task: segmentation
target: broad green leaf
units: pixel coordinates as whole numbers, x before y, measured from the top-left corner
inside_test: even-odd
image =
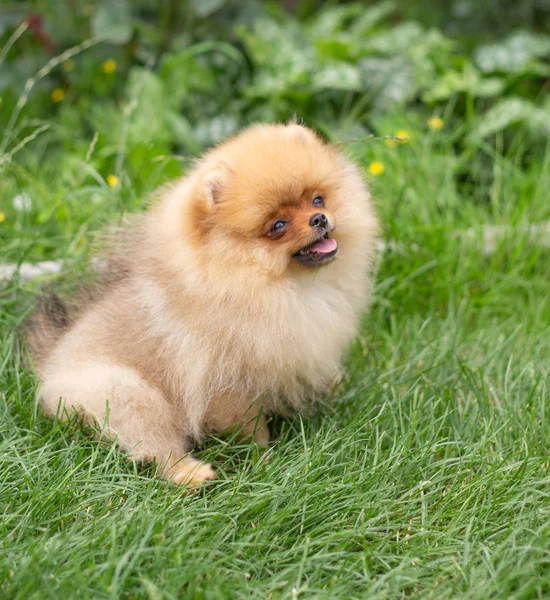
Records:
[[[199,153],[203,149],[197,141],[194,128],[193,127],[186,118],[174,111],[168,111],[166,115],[166,121],[171,130],[172,138],[176,143],[184,147],[193,153]]]
[[[334,61],[326,64],[318,71],[313,74],[312,82],[312,86],[314,90],[334,89],[356,91],[362,89],[362,81],[361,74],[358,68],[348,63],[340,61]]]
[[[363,86],[373,97],[373,104],[376,109],[385,109],[389,106],[402,103],[412,98],[416,93],[418,89],[413,76],[413,68],[411,64],[406,58],[398,57],[391,58],[370,58],[361,60],[359,66],[362,74]]]
[[[379,23],[394,12],[395,8],[395,2],[392,0],[387,0],[378,3],[373,6],[364,8],[361,14],[351,26],[351,31],[354,36],[361,36],[366,34],[373,30]]]
[[[198,16],[202,18],[209,16],[220,9],[226,4],[227,0],[191,0],[190,4],[191,4],[194,13]]]
[[[352,3],[345,5],[331,6],[320,11],[311,19],[308,28],[310,36],[324,36],[347,30],[349,22],[353,19],[361,15],[364,9],[359,3]]]
[[[527,117],[526,124],[529,130],[534,137],[541,137],[546,140],[547,140],[550,135],[550,106],[541,108],[537,108]]]
[[[480,97],[492,97],[502,94],[506,85],[503,79],[496,77],[492,77],[488,78],[479,78],[471,90],[473,95]]]
[[[513,97],[499,101],[478,120],[477,126],[473,133],[474,137],[484,138],[501,131],[514,124],[528,120],[536,113],[536,106],[531,102],[521,98]]]
[[[327,37],[318,37],[313,40],[313,44],[315,48],[318,59],[349,60],[356,58],[358,51],[357,39],[347,34],[338,34],[337,36]]]
[[[160,68],[160,75],[164,82],[166,90],[170,97],[170,105],[177,108],[186,97],[192,93],[203,92],[213,92],[216,86],[216,79],[215,74],[208,62],[202,60],[200,56],[194,56],[187,50],[184,51],[168,54],[163,58]]]
[[[424,34],[424,30],[417,22],[406,22],[365,39],[362,49],[370,53],[374,52],[389,55],[400,55],[406,52],[414,42],[420,38]]]
[[[130,125],[128,131],[129,141],[136,143],[148,143],[160,145],[168,143],[171,139],[171,134],[166,121],[165,100],[166,96],[162,81],[158,75],[150,70],[138,67],[134,67],[130,72],[129,78],[126,90],[129,106],[133,106],[130,116]]]
[[[202,121],[196,124],[195,129],[195,135],[198,142],[204,147],[213,145],[230,136],[235,134],[238,128],[238,124],[237,119],[232,115],[226,114],[222,114],[213,118]]]
[[[301,30],[296,22],[290,20],[285,27],[272,19],[264,18],[257,21],[253,30],[239,26],[237,30],[245,44],[257,70],[253,84],[246,89],[247,96],[252,97],[271,96],[275,94],[284,94],[292,91],[295,86],[309,84],[312,71],[316,70],[315,54],[314,49],[303,36]]]
[[[255,24],[253,29],[238,27],[237,31],[245,44],[255,64],[260,68],[273,67],[280,70],[283,77],[286,71],[301,70],[307,65],[311,64],[310,60],[313,56],[313,50],[308,42],[304,37],[301,29],[296,22],[290,21],[284,26],[273,19],[267,18],[260,18]]]
[[[467,63],[462,71],[451,71],[446,73],[436,81],[423,95],[424,102],[439,102],[447,99],[459,93],[467,93],[473,96],[486,97],[494,96],[499,94],[504,90],[505,82],[501,79],[496,77],[483,79],[478,71],[471,64]]]
[[[419,63],[425,63],[431,73],[435,73],[436,69],[440,71],[446,71],[457,66],[457,58],[453,51],[454,51],[456,44],[436,29],[431,29],[424,32],[413,40],[407,51],[407,56],[417,67]],[[465,62],[469,62],[468,58],[464,58]]]
[[[133,29],[131,15],[128,4],[126,0],[103,0],[99,5],[91,20],[92,35],[104,38],[115,44],[123,44],[128,42],[131,38]]]
[[[512,73],[521,72],[531,60],[550,56],[550,36],[524,31],[518,31],[501,42],[480,47],[475,53],[475,62],[482,72],[487,73],[495,72]]]

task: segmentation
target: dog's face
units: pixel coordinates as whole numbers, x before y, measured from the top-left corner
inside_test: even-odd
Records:
[[[320,268],[339,260],[340,247],[350,232],[361,226],[350,218],[349,204],[362,204],[354,195],[367,193],[358,177],[334,150],[309,130],[298,125],[253,127],[206,155],[193,200],[192,224],[196,247],[209,250],[210,261],[217,260],[220,265],[224,263],[255,265],[278,276],[299,270]]]
[[[298,195],[287,203],[281,202],[265,220],[264,229],[264,236],[271,241],[272,250],[281,252],[304,267],[316,267],[328,264],[337,257],[338,249],[337,241],[329,235],[335,228],[335,217],[328,211],[325,193],[311,189],[305,189],[303,193]]]

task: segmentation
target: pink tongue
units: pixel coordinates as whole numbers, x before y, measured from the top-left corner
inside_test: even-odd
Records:
[[[313,245],[309,249],[310,252],[325,253],[329,253],[337,249],[337,243],[335,239],[330,238],[328,239],[323,239]]]

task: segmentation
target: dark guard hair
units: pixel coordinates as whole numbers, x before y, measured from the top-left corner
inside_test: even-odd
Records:
[[[35,360],[40,360],[41,357],[48,353],[59,337],[69,328],[71,321],[68,308],[58,295],[52,292],[48,292],[41,297],[35,310],[26,324],[26,335],[30,352]]]

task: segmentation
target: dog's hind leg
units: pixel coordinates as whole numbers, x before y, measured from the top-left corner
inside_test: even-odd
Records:
[[[178,484],[196,485],[215,478],[215,473],[210,465],[200,462],[189,455],[185,432],[178,428],[175,410],[157,389],[148,384],[137,372],[127,367],[105,364],[73,365],[58,372],[43,373],[43,383],[40,390],[41,401],[48,414],[61,416],[76,410],[89,423],[96,423],[108,437],[116,440],[133,460],[156,461],[161,476]]]

